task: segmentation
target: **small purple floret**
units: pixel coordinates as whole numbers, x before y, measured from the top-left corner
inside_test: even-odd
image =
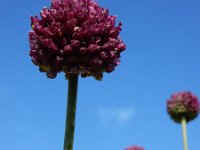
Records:
[[[71,74],[79,74],[83,77],[92,76],[98,80],[102,80],[104,71],[108,73],[114,71],[115,67],[120,63],[120,53],[125,50],[126,46],[120,38],[119,35],[122,28],[122,24],[121,22],[115,27],[116,17],[109,15],[109,10],[101,7],[94,0],[52,0],[50,8],[43,8],[40,14],[41,17],[35,16],[31,16],[31,25],[32,29],[29,33],[30,51],[30,55],[34,64],[39,67],[39,71],[46,72],[48,78],[55,78],[58,72],[64,72],[67,78]]]
[[[167,110],[170,116],[175,122],[180,123],[183,118],[185,118],[187,122],[188,122],[196,118],[198,115],[200,111],[200,104],[198,99],[193,93],[189,92],[177,92],[179,93],[174,93],[171,97],[171,98],[167,100]]]
[[[128,147],[124,150],[144,150],[144,148],[137,146],[131,146],[129,147]]]

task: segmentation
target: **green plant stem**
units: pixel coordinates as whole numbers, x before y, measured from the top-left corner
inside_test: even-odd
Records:
[[[78,80],[78,75],[70,75],[68,78],[68,96],[67,109],[66,122],[65,131],[64,146],[64,150],[73,150],[74,135],[75,127],[75,122],[76,110],[77,96]]]
[[[188,146],[187,137],[187,126],[186,128],[187,124],[186,120],[184,117],[181,122],[182,128],[183,138],[184,150],[188,150]]]

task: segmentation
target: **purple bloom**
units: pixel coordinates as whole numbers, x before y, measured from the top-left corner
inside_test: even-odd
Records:
[[[71,74],[79,74],[83,77],[94,76],[97,80],[101,80],[104,72],[108,73],[114,71],[115,67],[120,63],[120,53],[125,50],[126,46],[120,38],[119,35],[122,28],[122,24],[121,22],[115,27],[116,17],[109,15],[109,10],[101,7],[92,0],[52,0],[50,8],[43,8],[40,14],[41,18],[37,16],[31,16],[31,22],[32,30],[29,32],[30,54],[33,63],[37,66],[39,66],[39,70],[46,73],[48,78],[55,78],[58,72],[64,72],[67,78]]]
[[[144,150],[144,148],[137,146],[131,146],[129,147],[128,147],[124,150]]]
[[[174,93],[171,97],[171,98],[167,100],[167,110],[170,116],[175,122],[180,123],[183,118],[185,118],[187,122],[188,122],[194,119],[198,116],[200,109],[200,105],[198,99],[195,95],[190,92],[177,92],[179,93]]]

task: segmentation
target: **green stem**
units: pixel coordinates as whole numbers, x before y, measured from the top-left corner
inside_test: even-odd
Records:
[[[187,137],[187,128],[186,127],[187,123],[185,118],[183,118],[181,122],[182,128],[183,138],[184,150],[188,150],[188,146]]]
[[[78,80],[78,75],[70,75],[68,78],[68,98],[67,111],[66,122],[65,131],[64,146],[64,150],[73,150],[74,135],[75,125],[76,108],[77,96]]]

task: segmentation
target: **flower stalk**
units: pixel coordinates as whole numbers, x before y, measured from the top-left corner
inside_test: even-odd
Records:
[[[181,122],[182,128],[183,140],[184,150],[188,150],[188,146],[187,135],[187,123],[185,118],[183,117]]]
[[[188,92],[187,91],[183,92],[178,92],[173,94],[167,101],[167,110],[170,117],[173,121],[182,125],[183,143],[184,150],[188,150],[187,132],[187,128],[186,127],[188,122],[192,121],[193,120],[199,115],[200,109],[200,104],[197,96],[195,96],[192,92]]]
[[[74,137],[75,125],[76,109],[77,97],[78,79],[78,75],[76,74],[71,74],[68,78],[68,98],[67,107],[66,124],[65,130],[64,145],[64,150],[73,150]]]
[[[113,72],[120,63],[121,52],[125,51],[126,46],[119,35],[122,29],[122,23],[120,22],[116,25],[116,16],[110,15],[109,10],[98,5],[98,3],[94,0],[51,0],[51,4],[50,7],[44,7],[41,12],[40,16],[36,15],[30,17],[31,21],[31,29],[29,33],[30,52],[29,54],[34,65],[38,67],[40,72],[44,72],[48,78],[55,79],[58,73],[63,72],[67,80],[69,80],[68,85],[68,99],[66,120],[64,144],[64,150],[73,150],[74,133],[75,127],[76,105],[78,81],[78,76],[84,78],[89,77],[93,77],[97,80],[103,80],[103,74]]]

